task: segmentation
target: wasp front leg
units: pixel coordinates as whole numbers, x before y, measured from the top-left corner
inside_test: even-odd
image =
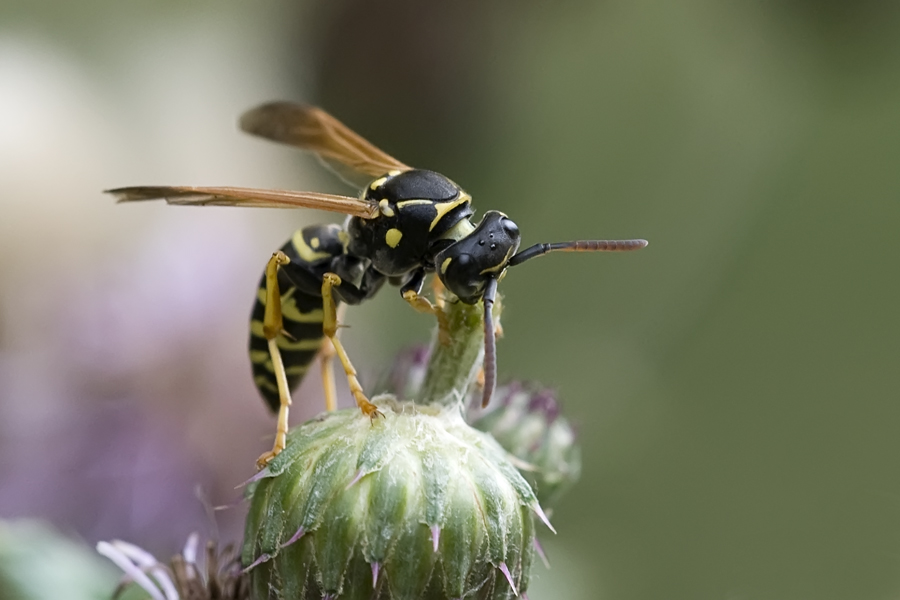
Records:
[[[277,344],[277,338],[283,329],[283,321],[281,305],[281,297],[278,281],[278,270],[280,266],[290,263],[290,259],[282,252],[278,250],[269,260],[266,267],[266,301],[263,325],[263,333],[268,343],[268,347],[277,384],[279,399],[279,408],[275,441],[272,450],[261,455],[257,460],[257,465],[260,469],[264,467],[285,448],[288,425],[289,408],[291,404],[291,398],[285,370],[280,351]]]
[[[431,278],[432,295],[434,296],[434,303],[437,308],[443,310],[445,305],[445,296],[446,288],[438,275]]]
[[[373,419],[377,416],[383,416],[374,404],[368,400],[357,377],[357,373],[337,336],[338,326],[336,305],[333,294],[333,288],[342,284],[341,278],[333,273],[326,273],[323,279],[322,290],[324,320],[323,325],[323,332],[330,340],[345,371],[351,393],[362,412]]]
[[[424,284],[425,274],[424,269],[420,269],[414,273],[412,277],[401,289],[401,295],[406,302],[414,309],[418,312],[422,313],[435,315],[438,322],[438,337],[441,344],[446,346],[450,344],[449,324],[445,313],[436,296],[437,306],[433,304],[425,297],[420,295]]]

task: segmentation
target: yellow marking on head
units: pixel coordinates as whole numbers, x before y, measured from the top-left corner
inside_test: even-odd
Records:
[[[318,350],[321,345],[322,341],[321,337],[313,339],[291,340],[283,336],[279,336],[277,339],[277,345],[281,350],[292,351]]]
[[[318,252],[316,251],[308,245],[303,237],[302,230],[298,230],[292,237],[292,244],[300,257],[307,262],[313,262],[321,259],[330,257],[331,255],[326,252]]]
[[[403,172],[400,170],[392,170],[388,172],[388,176],[393,177]]]
[[[399,243],[403,235],[400,229],[392,228],[387,231],[385,236],[385,240],[388,246],[392,248],[396,248]]]
[[[396,205],[399,210],[406,207],[406,206],[427,204],[433,204],[433,201],[429,200],[421,199],[415,199],[411,200],[400,201]]]
[[[250,350],[249,354],[251,363],[255,364],[262,363],[266,362],[270,357],[269,352],[265,350]]]
[[[438,203],[434,205],[437,212],[437,214],[431,223],[429,230],[431,232],[438,223],[449,211],[462,204],[470,202],[471,198],[468,194],[461,192],[458,198],[455,200],[447,202]]]
[[[369,186],[370,190],[375,191],[384,184],[388,177],[389,176],[384,176],[377,179],[372,182]]]
[[[382,214],[387,217],[393,217],[395,214],[394,210],[390,207],[388,199],[383,199],[379,201],[379,209]]]
[[[445,274],[452,260],[452,257],[447,257],[442,263],[440,267],[441,274]]]
[[[272,383],[269,378],[264,375],[259,375],[254,378],[254,382],[258,388],[264,389],[270,391],[274,393],[278,393],[278,389],[276,384]]]
[[[490,267],[481,271],[480,274],[482,274],[498,272],[505,268],[514,249],[513,247],[510,247],[505,256],[502,262],[492,267]]]
[[[310,244],[313,249],[318,249],[320,245],[320,241],[318,237],[314,237],[310,239]]]
[[[347,248],[349,244],[350,240],[349,234],[344,230],[340,229],[337,234],[339,240],[343,247],[346,253]]]

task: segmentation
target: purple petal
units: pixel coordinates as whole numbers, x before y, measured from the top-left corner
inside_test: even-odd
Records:
[[[189,564],[196,565],[197,561],[197,551],[199,544],[199,534],[196,532],[192,532],[188,538],[182,551],[182,555],[186,563]]]
[[[543,412],[548,424],[552,423],[559,415],[559,406],[555,398],[556,394],[550,390],[542,390],[534,395],[529,402],[528,408],[529,412]]]
[[[380,563],[375,562],[371,564],[372,576],[372,581],[373,589],[376,589],[380,570]]]
[[[161,591],[144,572],[141,568],[129,559],[120,549],[109,543],[101,541],[97,545],[96,550],[102,555],[108,558],[116,564],[129,577],[142,588],[155,600],[166,600]]]

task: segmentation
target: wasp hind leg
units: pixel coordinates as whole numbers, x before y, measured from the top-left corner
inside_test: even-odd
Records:
[[[319,353],[319,358],[321,365],[321,372],[323,392],[325,399],[326,411],[331,412],[337,410],[337,395],[333,365],[333,360],[336,354],[335,348],[330,338],[324,338]],[[343,317],[344,309],[346,305],[342,304],[337,308],[337,319],[339,323]]]
[[[361,411],[366,415],[373,419],[378,416],[383,416],[376,406],[368,400],[357,377],[357,373],[337,336],[338,325],[336,304],[333,295],[332,288],[341,285],[341,278],[333,273],[326,273],[323,279],[322,290],[324,320],[323,325],[323,331],[326,337],[330,340],[347,376],[350,391]]]
[[[326,410],[330,412],[337,409],[337,396],[333,365],[333,359],[336,353],[334,346],[330,339],[327,338],[323,340],[319,354],[319,358],[321,365],[321,370],[322,384]]]
[[[257,460],[257,467],[262,469],[285,448],[288,425],[289,408],[291,404],[291,398],[285,370],[277,342],[278,335],[282,332],[283,324],[281,309],[281,297],[277,277],[279,267],[290,262],[289,258],[280,251],[273,254],[266,266],[266,301],[263,325],[263,332],[267,342],[280,399],[275,441],[272,450],[261,455]]]
[[[400,290],[402,298],[417,312],[434,315],[438,322],[438,337],[441,344],[446,346],[450,344],[449,324],[443,308],[443,300],[437,294],[438,289],[435,285],[435,305],[425,297],[420,295],[424,284],[425,270],[419,270],[412,277]]]

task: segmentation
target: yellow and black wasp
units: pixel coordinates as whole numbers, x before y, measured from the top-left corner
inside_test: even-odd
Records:
[[[387,281],[400,287],[401,297],[417,310],[441,316],[441,311],[420,294],[427,274],[435,273],[445,288],[462,303],[484,303],[485,341],[483,405],[488,404],[496,383],[495,334],[491,314],[498,282],[508,268],[549,252],[627,251],[646,247],[646,240],[595,240],[537,244],[517,253],[521,237],[516,224],[500,211],[488,211],[477,225],[472,223],[471,197],[450,179],[433,171],[413,169],[377,148],[320,108],[277,101],[254,108],[241,116],[240,125],[245,132],[312,151],[327,160],[374,178],[355,198],[320,193],[226,187],[152,186],[129,187],[107,190],[121,201],[164,199],[171,204],[321,209],[349,215],[344,225],[316,225],[300,229],[268,262],[251,316],[250,355],[256,386],[272,410],[279,414],[274,448],[260,457],[258,464],[264,466],[285,447],[291,391],[297,387],[318,353],[322,353],[326,375],[332,346],[347,374],[350,390],[362,412],[374,418],[379,411],[366,397],[351,363],[338,338],[337,306],[342,302],[354,306],[373,296]],[[336,408],[333,382],[325,375],[326,408]]]

